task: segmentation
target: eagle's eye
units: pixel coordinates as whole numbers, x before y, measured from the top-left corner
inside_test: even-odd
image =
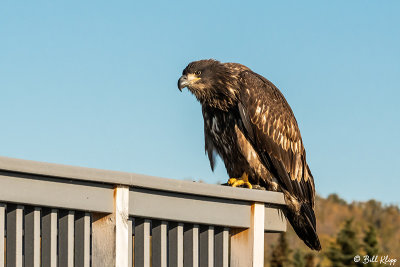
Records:
[[[201,71],[195,71],[195,75],[201,75]]]

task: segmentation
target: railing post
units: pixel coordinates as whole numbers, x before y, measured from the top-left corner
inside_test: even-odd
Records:
[[[187,267],[199,267],[199,229],[200,229],[199,225],[195,224],[196,225],[190,224],[185,224],[184,229],[184,266]]]
[[[134,248],[134,267],[150,267],[150,230],[151,221],[147,219],[139,218],[135,220],[135,228],[134,233],[135,231]]]
[[[168,253],[169,257],[169,266],[183,267],[183,223],[179,223],[171,222],[170,224],[169,222],[168,237],[168,245],[169,249]]]
[[[214,227],[212,226],[201,226],[200,230],[199,239],[199,258],[200,266],[203,267],[214,267]]]
[[[107,266],[122,267],[127,267],[129,258],[128,227],[128,216],[129,194],[129,186],[116,186],[114,189],[114,211],[112,214],[94,213],[92,216],[93,223],[92,224],[92,266],[95,267]]]
[[[25,257],[24,261],[25,263],[25,267],[40,267],[41,262],[41,248],[40,225],[40,212],[41,214],[40,208],[36,207],[25,207],[25,227],[24,231],[25,249]]]
[[[265,210],[264,203],[254,203],[251,205],[250,228],[246,229],[232,229],[231,234],[231,267],[239,267],[243,266],[256,267],[260,267],[264,266],[264,230]]]
[[[167,267],[167,258],[168,260],[167,253],[167,236],[168,226],[166,221],[153,220],[152,223],[152,246],[151,250],[152,256],[152,266],[161,267]]]
[[[228,267],[229,265],[229,228],[218,227],[215,232],[214,257],[214,266],[217,267]]]
[[[58,214],[57,209],[43,209],[42,220],[42,231],[41,250],[42,266],[57,267],[57,230]]]
[[[5,245],[5,231],[4,233],[5,225],[5,205],[0,203],[0,267],[5,267],[5,259],[4,254],[5,248],[4,243]]]
[[[74,262],[75,266],[90,267],[90,214],[86,212],[75,212],[74,233]]]
[[[23,267],[22,256],[22,250],[23,246],[22,242],[23,228],[23,207],[18,205],[14,206],[7,206],[7,226],[6,257],[7,267]]]

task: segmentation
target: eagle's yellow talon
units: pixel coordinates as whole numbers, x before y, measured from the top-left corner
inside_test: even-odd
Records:
[[[252,184],[248,182],[244,182],[245,187],[250,188],[248,189],[252,189],[253,188]]]
[[[239,180],[235,181],[232,185],[232,187],[237,187],[243,185],[245,182],[242,180]]]
[[[233,184],[238,180],[235,178],[230,178],[227,183],[229,184],[227,185],[233,186]]]
[[[248,179],[248,175],[246,173],[242,173],[244,174],[239,178],[230,178],[227,183],[228,183],[229,186],[236,187],[243,186],[241,187],[246,187],[250,189],[254,188],[253,187],[249,182]]]

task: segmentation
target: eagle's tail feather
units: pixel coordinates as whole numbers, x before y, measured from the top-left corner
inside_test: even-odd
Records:
[[[318,236],[316,232],[316,221],[314,212],[309,203],[302,203],[302,205],[299,214],[297,214],[290,210],[287,210],[286,216],[298,236],[303,240],[306,245],[312,249],[317,251],[321,250],[321,245]]]

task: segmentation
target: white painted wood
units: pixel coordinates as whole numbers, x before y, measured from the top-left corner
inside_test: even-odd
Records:
[[[208,256],[209,254],[208,261],[208,265],[209,267],[213,267],[214,265],[214,228],[213,226],[209,226],[208,235]]]
[[[22,257],[23,237],[22,239],[23,229],[23,206],[18,205],[16,209],[15,232],[15,239],[16,237],[15,244],[15,266],[18,267],[22,267],[23,263]]]
[[[129,194],[129,187],[125,186],[119,186],[114,189],[115,201],[116,235],[116,256],[115,266],[120,267],[128,267],[129,257],[129,252],[128,254],[129,249],[128,236],[129,233],[128,228],[128,216]]]
[[[51,231],[50,229],[51,235],[51,249],[51,267],[57,267],[57,211],[56,209],[52,209],[51,212]]]
[[[131,218],[129,219],[128,220],[128,265],[129,267],[133,267],[133,223]]]
[[[228,267],[229,265],[229,228],[224,228],[223,233],[223,262],[222,266],[224,267]]]
[[[74,265],[74,216],[75,218],[74,213],[73,211],[70,211],[67,216],[68,224],[68,243],[67,247],[68,251],[68,267],[73,267]]]
[[[93,213],[92,216],[93,220],[92,227],[92,262],[93,267],[100,266],[128,267],[129,259],[129,239],[128,215],[129,193],[129,188],[126,186],[116,186],[114,189],[114,212],[111,214]]]
[[[41,229],[40,231],[40,208],[35,208],[34,213],[34,264],[33,262],[34,267],[40,267],[40,248],[41,244],[40,233]]]
[[[4,247],[4,237],[5,231],[4,233],[5,225],[5,205],[0,203],[0,267],[4,267],[5,266]]]
[[[193,267],[198,267],[199,261],[199,225],[195,224],[197,225],[193,225],[193,244],[192,248],[193,252]]]
[[[167,265],[167,228],[167,223],[166,221],[162,221],[161,224],[161,238],[160,242],[161,248],[160,257],[161,261],[161,267],[166,267]]]
[[[184,227],[183,223],[179,223],[177,229],[177,253],[178,267],[183,267],[183,245],[184,247],[183,240],[183,227]]]
[[[92,267],[110,266],[114,266],[115,256],[115,218],[114,214],[92,213]]]
[[[253,237],[253,267],[260,266],[264,266],[264,233],[265,207],[264,203],[259,203],[257,204],[253,204],[251,208],[252,208],[252,212],[253,216],[252,219],[251,226],[253,229],[252,233]]]
[[[90,215],[89,213],[85,213],[84,218],[84,267],[90,267]]]
[[[251,215],[250,228],[246,229],[231,229],[231,267],[239,267],[243,266],[256,267],[260,267],[264,266],[264,228],[265,212],[264,203],[253,203],[251,207]]]

